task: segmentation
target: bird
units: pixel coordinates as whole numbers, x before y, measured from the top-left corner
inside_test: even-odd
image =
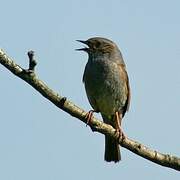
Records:
[[[129,110],[131,93],[130,92],[130,88],[128,75],[126,70],[126,66],[122,56],[121,52],[116,44],[111,40],[101,37],[93,37],[87,40],[76,40],[86,45],[84,47],[76,50],[85,51],[88,55],[88,61],[85,67],[83,76],[83,80],[88,100],[93,109],[89,111],[86,117],[89,122],[94,112],[101,113],[104,123],[108,124],[115,128],[119,135],[125,137],[123,132],[121,126],[122,119],[127,111]],[[104,160],[108,162],[118,162],[121,160],[120,147],[117,141],[110,137],[105,134],[105,147]]]

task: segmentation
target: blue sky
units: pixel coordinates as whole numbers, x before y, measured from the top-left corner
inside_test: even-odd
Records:
[[[26,1],[19,0],[13,1],[7,0],[1,2],[1,25],[0,32],[1,36],[0,45],[17,63],[26,68],[28,64],[26,52],[34,49],[38,63],[36,70],[38,76],[53,89],[78,105],[87,110],[91,109],[86,96],[82,81],[82,76],[87,57],[86,53],[76,52],[76,48],[83,46],[74,40],[78,39],[87,39],[91,37],[98,36],[109,38],[117,43],[121,50],[126,63],[131,85],[132,97],[130,110],[123,120],[123,128],[127,136],[161,152],[180,156],[179,130],[180,84],[180,10],[180,1],[176,0],[168,1],[117,0],[107,1],[84,0],[48,1],[36,0]],[[4,67],[0,65],[0,80],[1,84],[0,103],[1,114],[0,123],[0,179],[6,180],[73,179],[113,179],[117,178],[130,179],[179,179],[179,173],[173,170],[156,165],[122,148],[122,160],[119,164],[107,163],[103,161],[104,147],[104,137],[97,133],[92,133],[90,129],[83,124],[54,106],[27,84],[10,73]]]

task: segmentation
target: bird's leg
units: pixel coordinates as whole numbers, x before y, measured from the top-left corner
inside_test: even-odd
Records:
[[[125,138],[125,136],[122,129],[121,125],[122,119],[122,114],[118,112],[116,112],[115,115],[115,124],[116,122],[115,126],[116,132],[117,132],[119,137]]]
[[[93,116],[94,111],[95,112],[99,112],[96,110],[91,110],[86,114],[85,119],[87,119],[86,127],[88,125],[89,125]]]

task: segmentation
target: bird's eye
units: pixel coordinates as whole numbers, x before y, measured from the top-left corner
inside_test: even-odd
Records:
[[[96,41],[95,45],[94,43],[96,49],[100,47],[101,43],[97,41]]]

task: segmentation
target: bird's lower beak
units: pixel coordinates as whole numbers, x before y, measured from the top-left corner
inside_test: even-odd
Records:
[[[85,48],[75,49],[78,51],[86,51],[87,52],[89,48],[87,47],[83,47]],[[75,40],[82,43],[88,45],[88,42],[87,41],[79,40]]]

